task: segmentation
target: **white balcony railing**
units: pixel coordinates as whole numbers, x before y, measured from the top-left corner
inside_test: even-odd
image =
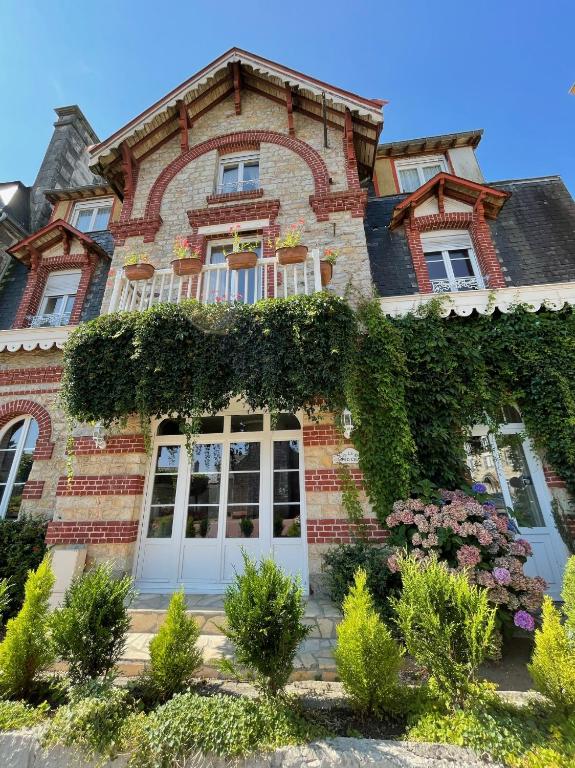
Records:
[[[122,270],[118,269],[108,312],[144,310],[160,303],[179,303],[187,299],[196,299],[202,303],[237,302],[252,304],[263,298],[286,298],[293,295],[309,295],[322,289],[320,270],[320,249],[313,249],[303,263],[285,266],[279,265],[276,257],[258,259],[257,264],[254,268],[236,271],[228,269],[227,263],[204,266],[200,275],[177,277],[170,268],[156,269],[152,278],[148,280],[132,281],[127,280]]]
[[[56,327],[68,325],[70,320],[71,312],[66,312],[62,313],[42,314],[28,316],[29,327],[37,328],[38,327]]]
[[[222,194],[255,191],[260,190],[260,184],[259,179],[247,179],[249,180],[227,182],[217,185],[216,190],[216,194]]]
[[[485,284],[483,278],[480,276],[474,276],[470,277],[465,277],[450,279],[431,280],[433,293],[441,293],[459,291],[480,290],[485,288]]]

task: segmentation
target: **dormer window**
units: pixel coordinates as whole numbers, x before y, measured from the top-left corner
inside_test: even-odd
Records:
[[[69,324],[81,276],[81,270],[52,272],[48,277],[38,313],[30,319],[30,327],[47,327],[64,326]]]
[[[483,289],[485,284],[467,231],[426,232],[420,235],[426,263],[433,292],[437,293]]]
[[[90,232],[107,230],[113,204],[112,198],[105,198],[107,199],[84,201],[75,204],[71,222],[72,226],[82,232]]]
[[[397,172],[400,189],[401,193],[410,193],[414,191],[424,184],[440,172],[446,172],[447,169],[444,156],[440,155],[432,156],[420,156],[415,158],[396,160],[395,165]]]
[[[255,154],[245,155],[230,155],[220,159],[217,188],[216,192],[220,194],[233,193],[258,190],[260,188],[259,175],[259,155]]]

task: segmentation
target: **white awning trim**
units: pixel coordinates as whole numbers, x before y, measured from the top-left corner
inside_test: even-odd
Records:
[[[433,299],[443,299],[440,314],[444,317],[454,314],[463,317],[471,315],[473,311],[483,315],[491,315],[496,309],[504,313],[509,313],[519,304],[525,305],[530,312],[536,312],[543,308],[558,312],[566,305],[575,305],[575,282],[503,288],[454,292],[442,294],[417,294],[400,296],[382,297],[380,301],[384,313],[391,316],[401,316],[411,312],[413,313]]]
[[[73,327],[67,326],[61,327],[32,328],[14,329],[0,331],[0,352],[32,351],[36,349],[47,350],[54,348],[62,349]]]

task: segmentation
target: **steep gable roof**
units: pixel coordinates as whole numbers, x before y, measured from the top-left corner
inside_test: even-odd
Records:
[[[495,219],[510,193],[484,184],[480,184],[442,171],[406,197],[395,206],[389,227],[392,229],[400,225],[411,209],[420,205],[431,197],[439,193],[473,206],[480,197],[482,199],[486,218]]]
[[[32,249],[42,253],[64,239],[77,239],[90,251],[107,259],[111,258],[109,254],[93,239],[88,235],[80,231],[62,219],[57,219],[8,248],[7,252],[25,263],[29,263]]]
[[[136,162],[153,151],[158,144],[165,141],[180,130],[180,121],[184,107],[187,120],[192,123],[221,101],[243,89],[254,91],[278,103],[287,105],[288,98],[293,100],[294,110],[321,121],[323,117],[323,100],[325,96],[326,120],[330,126],[344,130],[347,110],[351,113],[358,162],[369,169],[373,164],[378,139],[383,123],[381,110],[386,101],[366,98],[331,85],[239,48],[232,48],[209,64],[106,139],[90,148],[92,170],[105,176],[119,188],[123,188],[123,175],[121,167],[121,146],[127,147]]]

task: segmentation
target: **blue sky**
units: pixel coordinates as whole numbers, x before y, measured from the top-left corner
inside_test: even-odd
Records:
[[[487,180],[560,174],[575,193],[575,97],[567,93],[575,78],[574,42],[575,4],[574,0],[484,0],[480,4],[461,0],[362,1],[242,0],[210,2],[159,0],[53,0],[0,0],[0,89],[3,113],[0,122],[0,179],[32,183],[51,133],[55,106],[78,103],[101,139],[106,137],[161,96],[234,44],[361,95],[388,99],[382,141],[484,128],[485,135],[477,153]]]

